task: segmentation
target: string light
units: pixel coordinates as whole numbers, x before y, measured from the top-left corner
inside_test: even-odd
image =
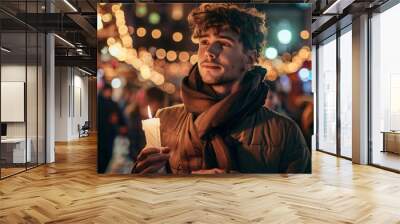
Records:
[[[146,80],[150,78],[151,76],[151,72],[149,67],[145,65],[144,65],[140,67],[140,74],[142,77],[142,78]]]
[[[151,33],[151,34],[154,40],[155,39],[159,39],[160,38],[162,34],[160,30],[158,29],[154,29]]]
[[[310,38],[310,33],[306,30],[304,30],[300,32],[300,37],[305,40],[306,40]]]
[[[121,36],[127,34],[128,32],[128,27],[125,25],[123,25],[119,27],[118,30],[118,31]]]
[[[112,9],[112,13],[113,11],[114,13],[120,10],[121,6],[120,4],[113,4],[111,8]]]
[[[115,44],[116,40],[112,37],[110,37],[107,39],[107,43],[109,47],[110,46],[114,44]]]
[[[168,51],[166,56],[169,62],[170,60],[171,62],[176,60],[177,58],[177,53],[175,51],[169,50],[171,51]]]
[[[198,38],[194,38],[192,35],[191,40],[194,44],[198,44],[199,42]]]
[[[128,48],[132,48],[133,44],[132,38],[128,35],[124,35],[126,36],[122,36],[121,39],[124,47]]]
[[[180,32],[174,32],[172,36],[172,37],[175,42],[179,42],[182,41],[183,37],[182,33]]]
[[[146,29],[142,27],[139,27],[137,30],[137,36],[140,37],[144,37],[146,34]]]
[[[180,61],[185,62],[189,61],[190,57],[190,54],[188,52],[184,51],[180,52],[178,57]]]
[[[107,13],[103,15],[102,14],[101,18],[103,22],[107,23],[111,21],[112,19],[112,15],[109,13]]]
[[[165,49],[159,48],[161,49],[157,49],[156,52],[156,57],[159,59],[164,59],[166,57],[166,53]]]
[[[198,56],[199,55],[195,54],[191,56],[190,59],[190,63],[193,65],[197,63],[198,59]]]

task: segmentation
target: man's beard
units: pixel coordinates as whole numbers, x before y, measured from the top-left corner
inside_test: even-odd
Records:
[[[244,72],[245,74],[246,70],[245,66],[241,66],[240,70],[239,68],[239,73],[242,75],[236,75],[232,76],[224,74],[220,76],[221,77],[215,79],[214,82],[206,82],[203,80],[204,83],[210,86],[221,86],[225,85],[230,84],[237,81],[238,79],[242,79],[244,76]],[[210,74],[209,74],[207,75],[214,76]]]

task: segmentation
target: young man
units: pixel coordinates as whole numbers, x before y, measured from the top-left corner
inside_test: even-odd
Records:
[[[183,104],[166,108],[159,110],[156,116],[160,118],[161,123],[162,147],[147,147],[142,150],[133,169],[133,173],[154,173],[165,167],[174,174],[204,174],[233,172],[256,173],[309,173],[311,164],[310,157],[310,152],[298,127],[293,121],[263,107],[264,102],[268,89],[263,81],[266,70],[255,65],[263,44],[265,29],[265,15],[254,9],[246,9],[230,4],[217,4],[203,4],[191,12],[188,19],[193,31],[193,36],[199,40],[198,53],[198,63],[193,67],[188,76],[183,79],[181,91]]]

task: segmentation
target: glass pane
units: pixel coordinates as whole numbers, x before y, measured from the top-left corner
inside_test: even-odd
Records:
[[[30,32],[27,34],[28,42],[28,52],[27,75],[27,97],[26,101],[27,105],[27,141],[31,150],[30,161],[28,159],[28,168],[32,167],[37,165],[37,159],[38,155],[37,153],[38,147],[37,141],[38,123],[37,114],[38,116],[37,105],[37,97],[38,71],[38,66],[37,68],[38,60],[38,48],[37,50],[38,42],[38,37],[36,32]]]
[[[4,131],[1,142],[2,177],[8,176],[16,173],[25,170],[26,161],[30,162],[31,154],[30,141],[26,141],[25,99],[26,83],[26,32],[3,32],[1,35],[1,42],[2,48],[7,50],[1,50],[1,119]]]
[[[341,66],[340,87],[340,104],[341,138],[341,155],[347,157],[352,158],[352,34],[351,30],[342,35],[340,38],[340,62]]]
[[[319,149],[327,152],[336,153],[336,40],[334,37],[333,40],[325,44],[320,46],[318,50],[318,87],[319,91],[318,102],[318,114],[319,118],[318,122],[319,126],[318,140],[318,144]]]
[[[37,78],[38,84],[38,145],[38,164],[42,164],[45,163],[45,68],[45,56],[46,58],[45,49],[45,35],[40,33],[38,39],[39,37],[38,54],[39,59],[38,68],[38,80]]]
[[[399,99],[400,91],[400,69],[398,59],[398,52],[400,52],[400,47],[397,43],[400,37],[400,33],[393,29],[400,20],[400,3],[392,8],[380,14],[374,15],[372,19],[372,61],[372,78],[371,82],[372,88],[372,113],[371,111],[372,119],[372,163],[394,169],[400,170],[400,103]]]

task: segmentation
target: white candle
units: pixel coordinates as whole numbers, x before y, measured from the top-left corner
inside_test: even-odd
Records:
[[[148,105],[148,111],[149,119],[143,120],[142,121],[142,127],[145,133],[146,141],[146,147],[161,147],[160,127],[160,119],[158,118],[152,118],[150,107]]]

